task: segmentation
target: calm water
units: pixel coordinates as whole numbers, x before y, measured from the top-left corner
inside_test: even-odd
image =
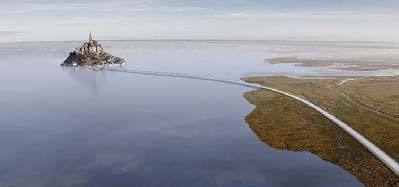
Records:
[[[1,61],[0,76],[1,85],[0,90],[0,186],[186,186],[359,186],[359,182],[347,172],[309,153],[274,150],[258,140],[243,119],[253,108],[241,95],[250,89],[215,82],[119,73],[115,72],[97,72],[76,68],[62,68],[58,65],[79,42],[49,42],[39,43],[0,44],[0,57]],[[215,76],[238,80],[242,75],[255,74],[319,75],[322,70],[284,65],[268,65],[263,63],[264,58],[278,54],[309,53],[307,44],[301,44],[300,51],[296,43],[210,42],[166,42],[135,41],[129,42],[104,42],[105,47],[114,54],[125,58],[129,63],[126,68],[161,71],[179,72]]]

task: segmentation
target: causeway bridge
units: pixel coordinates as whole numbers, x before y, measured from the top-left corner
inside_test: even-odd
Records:
[[[366,148],[381,161],[391,170],[399,177],[399,164],[392,158],[362,135],[353,129],[347,124],[318,106],[305,99],[295,95],[270,87],[260,85],[256,84],[247,83],[242,81],[228,80],[220,79],[212,77],[180,73],[161,72],[151,71],[146,71],[130,69],[120,68],[102,68],[101,70],[107,71],[138,74],[149,75],[185,78],[190,79],[195,79],[209,81],[217,82],[234,85],[242,86],[251,88],[256,89],[263,89],[267,90],[287,96],[303,103],[309,107],[313,109],[325,117],[338,126],[346,132],[355,139]]]

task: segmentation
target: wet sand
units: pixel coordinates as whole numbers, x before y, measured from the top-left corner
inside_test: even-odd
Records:
[[[289,57],[277,57],[275,58],[268,59],[264,61],[271,64],[290,63],[294,63],[299,66],[308,67],[321,67],[331,69],[345,70],[352,71],[373,71],[391,69],[395,69],[399,70],[399,65],[398,61],[399,59],[391,57],[387,58],[369,59],[370,58],[362,59],[364,58],[352,59],[313,59],[309,58]]]

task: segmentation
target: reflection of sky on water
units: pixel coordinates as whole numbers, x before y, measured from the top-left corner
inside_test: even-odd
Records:
[[[128,62],[127,68],[139,69],[157,71],[166,71],[184,73],[202,74],[207,75],[230,79],[238,79],[243,76],[248,75],[276,75],[299,76],[318,76],[322,75],[333,76],[350,76],[388,75],[397,74],[398,71],[389,70],[385,71],[369,71],[365,72],[357,71],[346,71],[322,68],[310,67],[302,67],[291,64],[271,64],[265,63],[265,59],[277,57],[296,56],[307,58],[335,58],[339,59],[346,58],[364,58],[369,56],[375,58],[375,56],[388,57],[396,57],[399,53],[399,46],[397,43],[353,42],[354,43],[346,42],[298,42],[276,41],[228,41],[224,42],[210,41],[198,41],[194,42],[186,41],[173,42],[161,41],[138,41],[114,42],[110,41],[105,43],[105,46],[112,45],[108,49],[119,56],[124,55]]]
[[[398,70],[372,71],[349,71],[335,70],[323,68],[301,67],[290,64],[270,64],[264,63],[265,59],[277,57],[296,56],[310,59],[314,58],[329,59],[356,59],[369,57],[375,59],[383,58],[396,59],[399,53],[399,44],[386,42],[315,42],[273,41],[104,41],[103,44],[106,50],[117,56],[120,56],[126,59],[128,63],[126,68],[139,69],[153,71],[165,71],[181,73],[186,73],[217,76],[221,78],[234,79],[238,79],[244,75],[277,75],[300,76],[318,76],[322,75],[333,76],[348,76],[387,75],[398,74]],[[5,55],[20,52],[35,54],[41,53],[54,55],[58,57],[60,62],[75,47],[80,45],[80,42],[29,42],[25,43],[20,43],[0,44],[1,54]]]
[[[17,99],[19,95],[13,96],[13,102],[22,105],[31,111],[23,111],[24,116],[13,112],[7,119],[2,112],[0,118],[6,120],[0,131],[2,151],[0,170],[8,174],[0,176],[2,184],[15,184],[19,186],[68,186],[68,184],[95,186],[134,186],[212,186],[221,185],[232,186],[253,185],[257,186],[272,185],[277,186],[290,184],[324,186],[323,184],[350,185],[357,184],[356,180],[338,167],[323,161],[308,153],[297,153],[273,150],[260,142],[244,122],[244,118],[253,108],[242,98],[242,93],[248,89],[236,86],[210,82],[107,72],[107,83],[97,91],[101,93],[92,98],[92,91],[82,84],[67,84],[51,81],[47,82],[50,88],[43,92],[31,92],[33,98],[47,98],[50,102],[32,108],[33,99],[21,102]],[[60,95],[67,90],[73,90],[74,94],[64,97],[53,99],[53,94]],[[59,75],[68,79],[69,75],[61,73]],[[15,121],[24,125],[14,125]],[[52,88],[54,92],[46,92]]]
[[[218,185],[233,186],[287,186],[294,184],[298,186],[353,186],[358,184],[355,178],[338,167],[326,162],[311,154],[303,152],[292,152],[275,150],[260,142],[246,124],[244,118],[253,108],[241,95],[249,89],[233,85],[227,85],[222,83],[109,72],[98,72],[77,68],[66,69],[59,67],[73,43],[58,43],[32,44],[19,44],[25,47],[20,51],[7,50],[0,46],[0,56],[7,60],[3,61],[5,68],[0,69],[0,78],[3,82],[0,100],[0,147],[0,186],[145,186],[214,186]],[[230,43],[169,44],[165,43],[155,44],[128,42],[105,42],[114,55],[126,58],[129,63],[127,68],[180,72],[204,75],[216,75],[223,78],[237,79],[243,74],[250,72],[291,72],[291,68],[295,68],[294,73],[311,72],[303,68],[286,65],[267,66],[263,63],[264,53],[253,46],[246,44],[242,47]],[[37,46],[45,49],[49,46],[56,45],[55,49],[45,52]],[[130,48],[117,48],[128,45],[135,45]]]

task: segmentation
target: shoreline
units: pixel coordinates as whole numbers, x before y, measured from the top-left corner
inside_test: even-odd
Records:
[[[347,122],[351,128],[346,130],[352,131],[351,129],[359,132],[364,136],[368,138],[374,143],[384,150],[387,151],[387,155],[391,155],[394,159],[390,159],[386,160],[391,162],[395,168],[391,168],[399,177],[398,169],[398,165],[395,159],[399,159],[399,150],[396,145],[399,145],[398,139],[391,136],[398,136],[399,130],[399,123],[397,120],[393,121],[382,116],[377,116],[370,111],[363,109],[358,106],[355,106],[342,98],[339,91],[341,89],[357,92],[357,90],[350,87],[355,83],[360,82],[358,88],[374,88],[373,85],[377,86],[381,86],[378,81],[385,82],[384,86],[388,88],[383,89],[385,94],[390,93],[397,94],[396,90],[388,90],[392,89],[392,85],[386,85],[387,80],[392,79],[392,84],[396,86],[399,81],[399,76],[379,78],[371,77],[355,79],[345,84],[339,85],[341,79],[294,79],[281,76],[276,77],[251,77],[243,78],[244,81],[280,89],[300,96],[295,99],[299,100],[310,101],[308,106],[319,106],[317,110],[323,114],[323,111],[318,110],[322,108],[329,113],[336,116],[340,119],[336,124],[339,125],[343,121]],[[375,97],[378,94],[373,94],[366,89],[360,93],[368,93]],[[399,108],[394,107],[390,110],[399,111]],[[372,144],[369,150],[373,152]],[[362,98],[356,95],[357,99]],[[399,102],[399,96],[397,101]],[[369,124],[366,126],[363,124]]]
[[[255,107],[252,112],[247,115],[246,122],[259,139],[268,145],[278,150],[299,151],[305,151],[315,155],[326,161],[336,165],[347,171],[367,186],[395,186],[399,184],[399,178],[367,149],[342,129],[326,118],[297,100],[266,90],[256,90],[244,93],[244,98]]]

